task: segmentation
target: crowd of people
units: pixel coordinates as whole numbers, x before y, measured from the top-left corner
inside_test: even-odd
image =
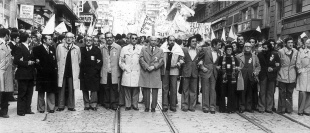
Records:
[[[140,102],[144,103],[145,112],[154,112],[157,105],[159,88],[162,90],[162,112],[177,111],[177,104],[180,102],[181,111],[189,111],[194,112],[197,104],[200,104],[198,96],[201,92],[202,98],[201,104],[203,112],[213,114],[217,111],[221,113],[251,112],[257,111],[261,113],[293,113],[292,95],[295,88],[299,91],[298,108],[298,115],[310,115],[310,56],[310,38],[301,45],[295,45],[293,38],[287,37],[284,42],[272,40],[258,42],[254,36],[246,41],[242,35],[238,36],[237,41],[226,42],[216,39],[209,41],[203,40],[199,34],[194,35],[188,38],[180,38],[171,35],[165,38],[153,36],[139,36],[134,33],[114,35],[110,32],[93,36],[84,36],[80,34],[76,36],[70,32],[62,34],[50,34],[43,35],[38,31],[11,29],[1,28],[0,33],[0,67],[1,117],[8,118],[8,100],[14,90],[18,90],[17,107],[17,115],[33,114],[31,107],[34,88],[38,91],[37,111],[40,113],[62,111],[66,108],[71,111],[75,111],[75,90],[82,90],[84,105],[84,110],[97,110],[99,105],[107,109],[116,109],[124,106],[126,111],[131,110],[139,110],[139,95],[141,89],[143,98]],[[274,95],[276,86],[279,90],[278,107],[275,109]],[[178,91],[181,95],[181,101],[178,100]]]

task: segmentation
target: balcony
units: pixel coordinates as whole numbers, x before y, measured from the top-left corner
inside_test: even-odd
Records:
[[[241,33],[253,30],[257,30],[256,29],[259,25],[261,28],[262,20],[263,19],[250,19],[239,23],[238,26],[238,33]]]

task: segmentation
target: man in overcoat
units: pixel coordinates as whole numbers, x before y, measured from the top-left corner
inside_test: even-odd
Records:
[[[157,38],[155,37],[151,37],[150,40],[150,45],[146,46],[142,48],[139,61],[142,68],[140,71],[139,86],[142,87],[144,94],[145,112],[149,112],[150,106],[150,92],[152,89],[152,97],[151,112],[155,112],[155,109],[157,105],[158,93],[158,89],[162,86],[160,69],[164,64],[163,57],[164,59],[164,54],[162,50],[157,45]]]
[[[105,92],[100,94],[104,94],[103,99],[104,99],[103,106],[107,109],[112,108],[110,109],[116,110],[118,106],[118,101],[119,103],[118,96],[119,92],[118,91],[118,86],[119,78],[121,74],[119,64],[119,60],[121,48],[121,46],[120,46],[114,42],[113,35],[110,31],[104,34],[106,41],[106,45],[103,45],[103,46],[101,50],[102,56],[102,60],[103,64],[101,70],[101,78],[100,83],[104,91]],[[102,38],[102,35],[99,37]]]
[[[46,101],[47,111],[50,113],[54,113],[55,107],[55,94],[57,91],[57,68],[56,51],[54,47],[52,45],[52,36],[50,35],[43,35],[42,38],[42,43],[44,44],[33,48],[33,54],[35,59],[37,63],[35,66],[37,71],[37,74],[36,89],[38,92],[37,110],[41,113],[45,113],[45,92],[46,94]]]
[[[119,63],[120,66],[123,71],[122,80],[122,86],[124,87],[125,95],[125,104],[126,108],[125,109],[126,111],[131,109],[131,107],[135,110],[139,110],[138,105],[139,96],[139,92],[140,92],[138,84],[140,75],[140,71],[139,56],[141,52],[141,50],[143,46],[139,45],[137,45],[138,40],[138,36],[135,34],[131,34],[130,39],[130,44],[129,44],[122,48],[120,56]]]
[[[80,48],[74,44],[74,36],[75,35],[70,32],[69,31],[66,35],[66,43],[59,44],[57,47],[56,52],[56,56],[58,68],[58,84],[59,90],[58,94],[59,100],[58,107],[57,111],[63,111],[65,106],[65,91],[66,85],[68,88],[68,104],[67,106],[69,111],[76,111],[75,108],[75,102],[74,91],[75,89],[79,90],[80,88],[80,81],[79,77],[80,71],[80,67],[81,57]]]
[[[34,82],[35,72],[35,66],[34,68],[35,61],[33,56],[32,49],[29,45],[30,37],[28,33],[21,33],[20,37],[20,41],[21,43],[16,50],[15,56],[14,59],[14,64],[18,65],[15,75],[15,77],[18,81],[18,93],[17,110],[17,114],[20,116],[25,116],[25,114],[35,114],[31,110],[32,97],[33,93]]]
[[[88,110],[91,109],[95,111],[97,110],[97,91],[99,90],[100,78],[100,70],[102,66],[102,57],[100,49],[96,46],[91,45],[93,40],[90,36],[86,37],[85,36],[86,47],[81,47],[81,73],[80,75],[81,89],[83,93],[84,109],[84,110]],[[89,90],[91,93],[90,97],[89,95]]]
[[[1,99],[1,104],[0,117],[7,118],[9,118],[8,113],[8,106],[9,106],[8,102],[9,98],[14,90],[13,86],[13,82],[12,63],[13,63],[12,59],[11,50],[9,46],[5,43],[9,40],[10,35],[9,30],[5,29],[0,29],[0,93],[2,94]]]

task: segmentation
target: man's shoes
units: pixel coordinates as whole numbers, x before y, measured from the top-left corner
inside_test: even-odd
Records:
[[[90,108],[94,111],[97,111],[97,107],[92,107]]]
[[[184,112],[187,112],[189,110],[187,109],[180,109]]]
[[[117,107],[113,107],[110,109],[114,110],[117,110]]]
[[[264,113],[264,111],[257,111],[260,113]]]
[[[276,112],[276,108],[272,108],[272,111],[275,112]]]
[[[244,110],[239,110],[239,113],[244,113]]]
[[[303,116],[303,113],[298,113],[299,116]]]
[[[176,112],[176,109],[169,109],[173,112]]]
[[[68,108],[69,111],[76,111],[76,109],[72,108]]]
[[[15,96],[11,96],[9,99],[10,102],[14,102],[18,100],[15,98],[13,97]]]
[[[46,111],[39,111],[39,113],[44,113]]]
[[[126,106],[125,111],[131,110],[131,107],[127,107]]]
[[[195,112],[195,109],[189,109],[189,111],[194,112]]]
[[[65,109],[63,108],[59,108],[55,111],[63,111]]]
[[[196,105],[201,104],[197,99],[196,104],[198,104]]]
[[[149,108],[147,108],[143,111],[145,112],[149,112]]]
[[[215,111],[211,111],[210,110],[211,114],[215,114]]]
[[[5,114],[7,115],[1,115],[0,117],[7,118],[9,118],[9,115]]]
[[[153,108],[152,107],[151,112],[155,112],[155,108]]]
[[[304,115],[309,116],[310,116],[310,113],[303,113]]]
[[[47,112],[51,113],[54,113],[56,111],[53,110],[51,110]]]
[[[140,104],[144,103],[144,100],[142,100],[137,103],[142,103]]]
[[[245,110],[250,113],[254,113],[254,111],[252,110]]]
[[[265,112],[272,114],[274,113],[271,111],[266,110]]]
[[[140,108],[132,107],[132,109],[138,111],[139,109]]]
[[[89,110],[91,108],[89,107],[84,107],[84,110]]]
[[[202,111],[205,113],[209,113],[209,111],[205,109]]]
[[[16,114],[20,116],[25,116],[25,114]]]
[[[163,112],[167,112],[169,110],[167,108],[163,108],[162,111]]]
[[[31,112],[24,113],[27,114],[34,114],[36,113],[29,111]],[[43,111],[43,113],[44,113],[44,112]]]

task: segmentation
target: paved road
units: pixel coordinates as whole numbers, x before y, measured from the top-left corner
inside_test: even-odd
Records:
[[[115,112],[111,110],[107,110],[101,107],[99,107],[98,111],[83,111],[82,91],[76,91],[76,107],[77,111],[71,112],[66,110],[62,112],[57,112],[53,114],[48,114],[46,113],[42,114],[37,112],[36,109],[37,94],[35,91],[33,99],[32,110],[37,113],[33,115],[27,115],[23,117],[16,115],[16,102],[10,102],[9,111],[10,118],[8,119],[0,118],[0,133],[9,132],[87,132],[114,132],[114,124]],[[233,132],[244,133],[249,132],[260,133],[264,131],[237,114],[216,113],[215,115],[208,113],[206,114],[201,111],[201,105],[197,105],[196,112],[184,112],[180,111],[180,95],[178,95],[179,100],[178,109],[176,113],[168,111],[166,114],[172,125],[173,125],[177,132],[185,133],[200,132]],[[120,131],[123,132],[172,132],[165,120],[158,107],[155,113],[150,112],[146,113],[142,104],[139,104],[140,111],[129,110],[131,111],[126,111],[122,107],[120,110]],[[267,128],[272,132],[279,133],[287,133],[291,132],[306,133],[310,132],[310,129],[304,127],[296,123],[291,121],[284,117],[277,114],[266,114],[268,113],[261,114],[256,112],[253,114],[247,113],[243,114],[255,122]],[[303,123],[306,125],[310,126],[310,117],[306,116],[299,116],[296,114],[297,106],[297,97],[298,93],[294,91],[294,113],[290,115],[286,114],[287,116]],[[159,93],[159,103],[161,103],[161,90]]]

